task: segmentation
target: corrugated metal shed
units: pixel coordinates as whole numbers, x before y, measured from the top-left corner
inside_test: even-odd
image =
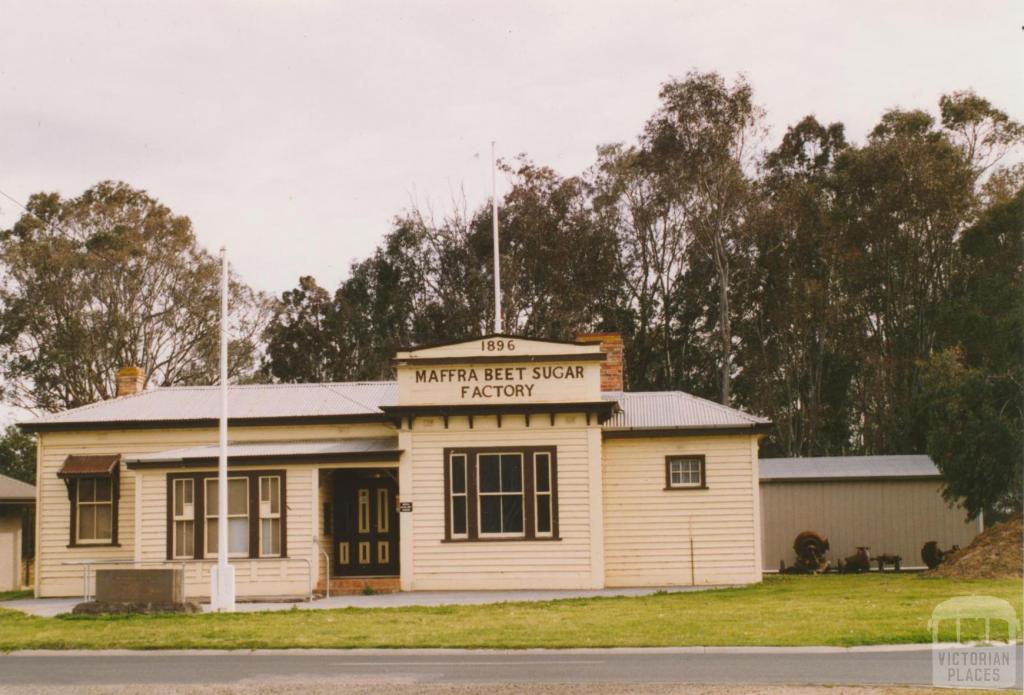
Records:
[[[620,411],[605,424],[605,430],[704,428],[739,427],[752,427],[769,424],[769,420],[679,391],[660,392],[607,392],[601,395],[606,399],[618,401]]]
[[[851,555],[861,546],[868,546],[870,555],[893,554],[902,556],[904,568],[921,566],[920,548],[925,542],[935,540],[943,549],[955,544],[965,546],[979,530],[978,522],[967,522],[965,511],[958,505],[950,505],[942,496],[942,479],[934,463],[925,455],[889,455],[760,459],[760,466],[763,566],[764,570],[777,570],[781,561],[791,565],[796,560],[792,546],[796,535],[803,531],[812,530],[828,538],[832,547],[827,558],[833,562]]]
[[[230,458],[247,458],[308,455],[313,456],[336,454],[396,451],[398,446],[398,438],[363,438],[316,441],[233,443],[229,444],[227,453]],[[206,446],[190,447],[125,457],[126,463],[152,462],[176,462],[180,461],[215,458],[219,455],[219,448],[216,444]]]
[[[0,474],[0,502],[34,503],[36,498],[36,488],[31,485],[7,476]]]
[[[828,457],[772,458],[760,459],[760,478],[762,482],[776,480],[808,480],[898,478],[937,478],[942,476],[928,455],[885,455],[883,456],[844,456]]]

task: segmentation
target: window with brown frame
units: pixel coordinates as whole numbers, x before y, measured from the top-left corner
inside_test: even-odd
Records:
[[[707,489],[705,455],[672,455],[665,457],[665,490],[700,489]]]
[[[173,519],[171,532],[173,536],[171,559],[178,559],[195,558],[195,480],[191,478],[180,478],[172,481],[173,509],[172,515]]]
[[[286,557],[287,508],[285,494],[286,471],[232,471],[228,479],[228,557],[244,558]],[[167,475],[167,558],[175,560],[212,558],[217,555],[218,487],[217,472],[175,473]]]
[[[94,544],[104,545],[114,543],[114,502],[113,478],[109,476],[101,477],[81,477],[76,482],[74,497],[75,531],[74,543],[79,545]]]
[[[558,539],[556,447],[487,447],[483,448],[453,448],[444,450],[445,541],[525,540]]]
[[[98,476],[77,476],[66,479],[70,510],[68,548],[91,546],[118,546],[119,477],[115,475],[102,475]]]

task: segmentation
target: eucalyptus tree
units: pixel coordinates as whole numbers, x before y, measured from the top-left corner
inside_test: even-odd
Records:
[[[263,337],[266,347],[261,370],[266,374],[288,382],[319,382],[342,381],[352,378],[347,342],[335,327],[337,318],[331,293],[317,284],[312,276],[302,276],[296,288],[284,292],[275,306],[272,320],[267,324]]]
[[[10,425],[0,431],[0,474],[34,485],[36,481],[36,441],[34,436],[21,431],[16,425]]]
[[[616,240],[613,232],[598,222],[590,202],[591,186],[581,177],[562,177],[549,167],[538,166],[522,156],[502,166],[512,183],[501,204],[500,213],[503,307],[503,325],[513,332],[550,338],[566,338],[581,330],[601,324],[620,287]],[[485,269],[493,248],[490,221],[484,216],[474,228],[475,244]]]
[[[992,206],[983,213],[980,220],[962,235],[959,245],[964,256],[953,297],[946,314],[945,327],[949,332],[948,345],[922,362],[922,388],[918,396],[919,411],[927,424],[926,449],[943,473],[946,498],[963,500],[970,517],[983,510],[990,520],[1002,514],[1021,510],[1024,479],[1024,331],[1024,245],[1020,236],[1024,225],[1024,188],[1011,199]]]
[[[862,341],[852,326],[851,304],[843,283],[846,259],[856,252],[846,241],[835,217],[834,164],[848,147],[842,123],[822,124],[809,115],[787,131],[778,147],[766,156],[758,189],[760,203],[750,224],[756,250],[740,273],[747,277],[746,296],[753,309],[738,327],[742,337],[738,357],[743,369],[736,396],[755,412],[770,413],[776,430],[769,445],[774,453],[791,456],[845,453],[849,448],[851,410],[849,399],[850,384],[858,366]]]
[[[729,404],[734,373],[734,270],[738,257],[750,251],[745,232],[758,144],[763,133],[763,111],[754,103],[752,88],[742,77],[729,86],[719,74],[691,72],[683,80],[669,80],[659,90],[660,106],[647,121],[635,146],[614,145],[603,147],[597,167],[600,195],[595,201],[618,231],[627,286],[638,318],[638,332],[648,335],[649,351],[659,353],[655,379],[664,385],[679,386],[681,361],[672,337],[682,307],[676,302],[684,288],[689,270],[709,260],[715,297],[706,308],[714,313],[714,321],[704,321],[705,328],[713,327],[718,376],[718,398]]]
[[[679,385],[678,366],[685,362],[695,336],[691,333],[688,340],[677,342],[673,340],[670,317],[679,314],[675,304],[680,294],[679,284],[685,279],[688,238],[686,232],[686,210],[675,197],[664,195],[655,176],[643,165],[641,151],[636,147],[618,144],[599,147],[598,162],[590,173],[594,192],[593,202],[598,226],[614,234],[618,250],[618,292],[614,302],[617,328],[623,330],[629,343],[627,354],[627,377],[632,387],[640,389]]]
[[[51,410],[74,407],[114,396],[116,371],[123,366],[142,366],[152,383],[161,385],[211,383],[217,379],[219,335],[219,261],[199,246],[188,217],[177,215],[148,194],[122,183],[102,182],[73,199],[40,192],[29,199],[26,211],[11,229],[0,232],[0,364],[6,400],[30,409]],[[231,283],[233,313],[230,370],[236,380],[254,377],[259,333],[265,315],[263,298],[237,280]]]
[[[301,278],[299,287],[284,294],[279,309],[264,334],[268,345],[262,370],[271,378],[284,381],[314,381],[327,374],[332,378],[380,379],[391,377],[390,360],[395,351],[410,345],[472,337],[491,331],[494,320],[491,211],[489,203],[471,212],[456,204],[443,217],[417,206],[394,218],[393,226],[371,257],[354,264],[329,301],[311,278]],[[618,290],[615,238],[595,223],[585,183],[579,178],[566,179],[521,157],[513,164],[501,164],[512,185],[500,205],[503,320],[505,331],[559,339],[603,323],[609,299]],[[300,357],[291,354],[300,338],[312,354]]]

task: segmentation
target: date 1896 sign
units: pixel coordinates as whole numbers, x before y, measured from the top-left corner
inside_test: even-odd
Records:
[[[603,357],[596,347],[494,336],[399,354],[396,359],[401,404],[406,404],[564,402],[594,401],[600,399],[600,367],[595,355]]]

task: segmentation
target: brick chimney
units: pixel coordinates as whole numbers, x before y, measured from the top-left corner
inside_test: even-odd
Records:
[[[143,369],[139,367],[126,367],[119,370],[116,377],[117,385],[116,396],[119,398],[123,396],[134,395],[143,391],[146,384],[146,375]]]
[[[576,342],[591,344],[599,344],[602,351],[606,356],[606,361],[601,364],[601,391],[624,391],[624,347],[622,335],[618,332],[599,332],[597,333],[583,333],[576,336]]]

